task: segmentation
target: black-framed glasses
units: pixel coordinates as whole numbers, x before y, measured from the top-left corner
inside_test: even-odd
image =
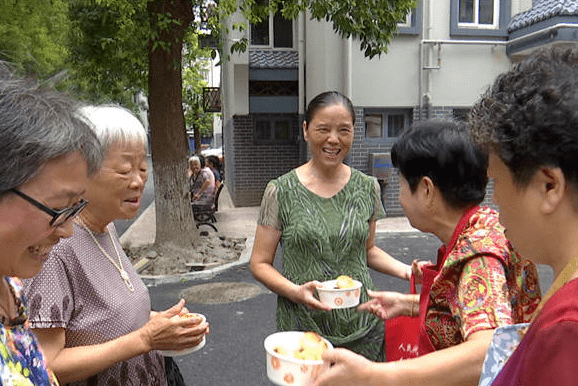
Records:
[[[27,195],[14,188],[9,190],[21,197],[38,208],[53,217],[50,223],[51,227],[57,227],[61,225],[70,219],[74,217],[88,204],[88,201],[82,199],[76,204],[69,207],[58,210],[53,209],[39,202]]]

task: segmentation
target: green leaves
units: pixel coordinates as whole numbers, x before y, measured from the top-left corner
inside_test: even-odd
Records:
[[[18,1],[0,1],[0,60],[12,62],[23,73],[45,79],[61,71],[68,55],[67,38],[70,24],[66,15],[67,9],[67,0],[20,0]]]
[[[332,22],[334,31],[344,38],[352,37],[359,40],[360,47],[366,57],[372,58],[387,52],[387,47],[397,28],[397,23],[403,21],[408,13],[416,7],[416,0],[338,0],[334,1],[326,0],[310,1],[309,8],[313,19],[324,20]]]
[[[148,59],[147,47],[151,30],[145,0],[127,2],[123,0],[111,1],[72,0],[69,9],[69,17],[71,22],[69,67],[71,73],[70,84],[79,95],[94,102],[118,102],[130,108],[135,108],[134,96],[137,92],[147,89]]]

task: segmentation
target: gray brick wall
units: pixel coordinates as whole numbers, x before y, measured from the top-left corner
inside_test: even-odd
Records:
[[[252,119],[251,114],[242,116],[234,116],[226,128],[225,143],[226,158],[225,165],[225,175],[228,188],[235,206],[239,207],[260,205],[263,192],[268,181],[283,174],[305,162],[310,155],[302,139],[290,144],[263,145],[257,144],[253,141]],[[394,139],[388,139],[381,141],[365,141],[364,112],[364,107],[356,107],[356,121],[353,145],[346,160],[347,164],[367,174],[371,174],[370,153],[378,153],[389,152],[394,143]],[[403,216],[404,212],[398,202],[399,186],[399,179],[394,170],[390,175],[382,192],[387,217]],[[453,115],[453,107],[430,107],[429,112],[432,117],[446,117]],[[489,183],[487,193],[483,204],[495,207],[491,202],[491,195],[493,191],[493,184]],[[414,121],[419,120],[419,107],[415,106],[413,116]],[[304,118],[300,116],[299,123]]]
[[[354,143],[346,162],[351,166],[371,176],[370,153],[377,153],[390,152],[395,139],[385,139],[381,142],[369,141],[365,141],[364,112],[364,107],[356,107],[356,119]],[[387,217],[403,216],[404,212],[400,205],[398,200],[399,192],[399,176],[393,171],[385,183],[385,188],[382,187],[382,195],[385,209]],[[452,117],[454,107],[433,106],[429,108],[430,116],[439,118],[444,117]],[[491,201],[491,196],[493,192],[493,183],[488,184],[486,196],[482,204],[496,208]],[[415,106],[413,112],[413,120],[416,121],[420,119],[419,106]],[[422,112],[422,116],[425,117],[425,112]]]
[[[235,206],[240,207],[260,205],[263,192],[267,182],[281,175],[298,166],[299,162],[299,146],[298,142],[286,144],[256,144],[253,138],[252,115],[233,116],[233,127],[228,133],[232,139],[228,142],[227,155],[234,152],[233,164],[229,165],[227,160],[226,182],[231,193],[231,197]],[[229,174],[234,174],[234,178],[229,184]]]

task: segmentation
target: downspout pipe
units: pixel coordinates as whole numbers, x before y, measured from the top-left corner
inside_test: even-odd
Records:
[[[298,96],[299,94],[298,111],[299,115],[301,116],[305,114],[305,105],[306,101],[305,86],[305,62],[306,58],[305,41],[305,21],[304,12],[301,12],[298,17],[297,24],[298,22]]]

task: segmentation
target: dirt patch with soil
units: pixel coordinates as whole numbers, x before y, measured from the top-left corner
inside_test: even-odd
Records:
[[[238,260],[246,247],[245,242],[247,238],[234,238],[222,236],[214,233],[201,232],[201,240],[199,245],[188,249],[167,245],[150,245],[135,247],[126,246],[124,249],[127,255],[130,258],[138,272],[143,275],[173,275],[182,274],[205,268],[228,263]]]

